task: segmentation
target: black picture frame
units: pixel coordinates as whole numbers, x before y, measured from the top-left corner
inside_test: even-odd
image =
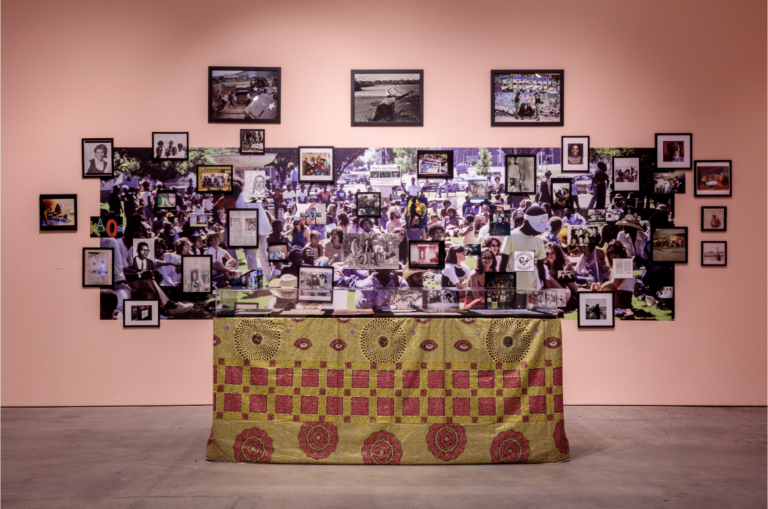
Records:
[[[152,156],[152,161],[158,162],[161,161],[189,161],[189,132],[152,132],[152,142],[151,146]],[[185,143],[184,157],[157,157],[157,147],[156,136],[161,136],[163,135],[177,136],[181,135],[184,137]],[[162,139],[157,141],[163,141]]]
[[[289,243],[267,243],[267,249],[268,263],[272,264],[277,263],[287,263],[288,261],[287,256],[290,250],[288,244]],[[271,258],[270,248],[274,247],[282,247],[285,254],[285,258],[279,260]]]
[[[212,255],[181,255],[181,283],[180,283],[182,295],[189,296],[207,295],[214,291],[213,282],[213,274]],[[208,288],[200,291],[196,291],[187,289],[186,273],[185,266],[186,262],[193,259],[207,260],[209,277]]]
[[[87,288],[93,288],[110,289],[114,287],[114,277],[115,255],[114,248],[106,248],[98,247],[94,248],[84,247],[82,254],[82,287]],[[86,252],[95,252],[97,251],[109,252],[111,260],[110,278],[110,282],[106,284],[90,284],[86,283]]]
[[[282,84],[281,73],[281,67],[218,66],[209,66],[207,78],[208,94],[208,123],[240,123],[277,124],[281,123],[281,88]],[[262,100],[265,106],[247,117],[244,111],[243,118],[226,118],[218,116],[218,112],[225,110],[227,105],[220,111],[219,106],[219,98],[221,91],[218,86],[225,82],[219,78],[215,84],[213,73],[217,71],[239,71],[239,73],[266,73],[270,75],[275,75],[276,86],[271,86],[270,77],[258,76],[249,79],[248,85],[241,85],[252,90],[237,94],[237,104],[247,103],[247,93],[255,93],[257,89],[266,91],[250,101],[253,103]],[[261,82],[257,82],[255,88],[253,84],[254,79]],[[276,109],[276,114],[271,112]]]
[[[611,181],[613,184],[613,190],[616,192],[626,193],[633,192],[640,192],[640,157],[634,156],[613,156],[611,163],[611,172],[612,170]],[[637,167],[638,177],[636,182],[632,182],[632,189],[623,189],[628,186],[624,186],[620,189],[617,188],[616,171],[616,167],[620,160],[624,160],[625,159],[637,160]],[[622,184],[626,184],[624,181]]]
[[[445,253],[445,243],[443,240],[439,241],[423,240],[409,240],[408,245],[408,262],[410,268],[431,269],[443,269],[445,266],[446,251]],[[420,263],[411,257],[411,251],[413,247],[418,248],[419,245],[436,245],[438,248],[438,261],[436,264],[424,263]]]
[[[591,142],[589,135],[569,135],[565,136],[561,136],[561,173],[584,174],[589,174],[589,153]],[[581,157],[582,163],[570,163],[568,160],[569,145],[586,145],[586,147],[582,147]]]
[[[38,203],[39,213],[39,231],[77,231],[78,227],[77,194],[40,194]],[[74,200],[73,209],[74,207],[74,219],[73,224],[53,225],[46,224],[50,219],[57,220],[56,218],[68,217],[70,215],[61,210],[57,212],[56,207],[60,206],[57,204],[52,211],[44,204],[44,200],[52,200],[57,202],[61,200]]]
[[[573,207],[574,198],[572,194],[572,178],[558,177],[556,178],[551,178],[552,190],[549,202],[552,210],[560,210],[569,209]],[[556,190],[555,185],[558,184],[567,184],[568,195],[567,202],[563,204],[555,199]]]
[[[578,297],[577,318],[577,324],[578,328],[611,328],[615,327],[615,321],[613,299],[614,297],[613,292],[587,291],[580,291],[576,293]],[[582,315],[582,300],[591,295],[593,295],[601,297],[605,299],[607,305],[606,320],[610,319],[610,325],[606,324],[601,325],[585,323],[590,319]]]
[[[417,160],[416,158],[417,176],[418,179],[454,179],[454,154],[453,150],[417,150]],[[435,155],[446,156],[446,163],[448,166],[446,174],[439,174],[421,173],[421,162],[422,156],[428,156],[430,155]]]
[[[159,305],[159,300],[155,299],[124,299],[123,314],[123,324],[124,328],[160,328]],[[150,324],[144,325],[128,325],[128,310],[132,304],[136,304],[137,303],[148,303],[144,305],[153,305],[157,312],[157,317],[152,319]]]
[[[504,171],[504,189],[507,195],[527,195],[525,196],[534,195],[537,193],[538,178],[537,174],[538,168],[538,163],[536,155],[525,155],[505,154]],[[516,164],[519,159],[533,160],[533,186],[531,191],[523,190],[511,190],[509,185],[510,181],[510,178],[515,178],[509,176],[510,159],[516,159]]]
[[[692,139],[692,133],[655,133],[655,143],[654,145],[656,166],[657,170],[688,170],[692,169],[694,160],[693,158]],[[688,137],[689,148],[688,149],[688,156],[684,158],[687,159],[687,164],[677,164],[673,162],[663,161],[664,157],[663,150],[663,142],[669,140],[662,140],[661,153],[659,143],[661,137]],[[682,150],[686,150],[684,146]]]
[[[266,129],[240,129],[240,155],[265,155],[266,145]],[[262,147],[259,151],[259,149],[244,148],[244,142],[246,138],[246,133],[251,133],[256,132],[260,134],[262,141]]]
[[[701,232],[723,232],[727,231],[727,206],[701,206]],[[709,228],[705,227],[707,221],[706,217],[705,209],[722,209],[723,213],[723,222],[722,228]]]
[[[355,196],[356,201],[357,213],[357,217],[361,218],[365,217],[372,218],[381,218],[381,192],[358,192]],[[361,208],[359,202],[360,195],[377,195],[378,199],[378,212],[374,211],[368,212],[361,212]]]
[[[259,248],[259,209],[247,208],[232,208],[227,210],[226,218],[227,226],[227,235],[226,244],[228,248]],[[252,245],[248,244],[241,244],[232,242],[232,233],[233,231],[231,223],[233,213],[238,213],[239,212],[247,212],[252,213],[256,212],[256,217],[253,224],[256,226],[256,243]]]
[[[214,193],[227,195],[229,194],[233,194],[233,187],[232,182],[234,175],[233,165],[196,165],[196,191],[199,193]],[[224,173],[229,175],[228,180],[228,187],[224,188],[220,190],[216,190],[202,186],[202,174],[207,168],[212,173]],[[214,169],[222,170],[214,172]]]
[[[298,182],[308,184],[326,184],[333,185],[335,182],[335,148],[332,146],[299,146],[297,150],[297,159],[299,164],[298,173]],[[322,175],[321,178],[310,178],[310,175],[304,175],[305,166],[303,164],[304,162],[302,156],[303,152],[307,152],[309,155],[315,151],[320,152],[330,152],[331,160],[329,166],[330,176]],[[307,164],[311,164],[312,156],[308,156]]]
[[[564,84],[565,82],[563,69],[548,70],[526,69],[514,69],[510,70],[491,70],[490,83],[490,105],[491,127],[518,127],[522,126],[529,127],[543,127],[564,126]],[[513,116],[506,112],[508,116],[512,116],[514,120],[506,121],[498,120],[496,105],[497,93],[504,93],[501,83],[497,89],[496,76],[510,75],[529,76],[532,80],[539,74],[539,79],[542,77],[548,77],[554,80],[557,76],[541,76],[544,75],[559,75],[559,84],[552,83],[552,87],[547,86],[547,90],[557,91],[559,98],[559,113],[558,120],[553,122],[530,121],[526,121],[519,119],[515,121]]]
[[[727,250],[727,241],[715,240],[707,240],[705,241],[701,241],[701,266],[706,267],[726,267],[728,259]],[[723,253],[724,263],[720,264],[714,263],[705,263],[705,244],[723,244],[724,248]]]
[[[334,275],[334,267],[329,267],[315,266],[301,265],[299,268],[298,284],[297,301],[314,302],[333,302],[333,298],[334,294],[333,289],[335,288]],[[330,294],[328,298],[325,297],[321,298],[313,297],[315,298],[302,298],[302,290],[307,290],[307,288],[302,286],[302,273],[308,271],[325,273],[326,279],[330,279],[331,283]]]
[[[693,183],[693,191],[695,197],[732,197],[733,191],[733,177],[732,160],[696,160],[693,164],[694,169],[693,176],[694,176]],[[727,163],[729,184],[727,193],[725,192],[704,191],[699,189],[700,170],[699,165],[701,163],[720,163],[724,165]]]
[[[351,72],[351,126],[424,126],[424,70],[367,70],[353,69]],[[362,87],[355,79],[355,74],[385,74],[389,75],[394,74],[417,74],[419,77],[419,103],[417,107],[418,113],[418,119],[410,121],[384,120],[360,120],[363,111],[356,111],[356,92],[362,92]],[[410,91],[396,98],[390,104],[384,101],[394,96],[392,95],[397,92],[394,82],[391,88],[388,89],[383,101],[376,99],[379,103],[372,111],[374,118],[379,115],[386,115],[385,119],[395,115],[396,101],[410,95]],[[400,85],[414,85],[409,83],[400,83]],[[359,86],[361,90],[356,90]]]
[[[88,178],[109,179],[114,178],[114,138],[81,138],[81,160],[82,178]],[[103,145],[108,145],[106,157],[110,163],[110,173],[93,173],[89,174],[90,165],[87,160],[86,149],[86,144],[92,144]]]
[[[178,195],[176,191],[172,190],[157,190],[155,198],[155,208],[162,210],[174,210],[177,208],[178,200]],[[175,196],[173,205],[167,204],[161,205],[159,200],[160,194],[170,195]]]
[[[688,252],[689,242],[688,227],[680,226],[670,226],[672,227],[658,228],[651,228],[651,254],[650,263],[661,265],[666,265],[682,263],[688,263]],[[684,256],[684,260],[662,260],[656,256],[662,252],[657,250],[655,240],[657,230],[683,230],[685,237]]]

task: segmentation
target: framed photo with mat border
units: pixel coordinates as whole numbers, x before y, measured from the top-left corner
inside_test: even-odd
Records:
[[[577,319],[579,328],[611,328],[615,327],[614,305],[614,296],[613,292],[585,291],[579,291],[577,294],[578,298]],[[604,299],[606,306],[606,319],[595,319],[587,318],[586,313],[586,308],[587,304],[586,299],[590,297],[596,299]]]
[[[82,270],[83,268],[82,279],[82,287],[87,288],[91,288],[112,289],[114,286],[114,269],[115,263],[114,252],[114,248],[106,248],[98,247],[94,248],[88,247],[83,247]],[[111,260],[110,275],[110,282],[104,285],[90,284],[86,283],[86,251],[98,251],[109,252]]]

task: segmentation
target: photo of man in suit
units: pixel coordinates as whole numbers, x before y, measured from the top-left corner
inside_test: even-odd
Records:
[[[152,271],[155,267],[154,260],[149,259],[150,249],[147,242],[142,241],[137,244],[136,251],[138,254],[134,258],[132,268],[138,271],[142,271],[147,270]]]

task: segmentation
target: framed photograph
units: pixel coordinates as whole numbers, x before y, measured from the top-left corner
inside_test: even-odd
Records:
[[[564,126],[564,120],[564,70],[491,70],[491,126]]]
[[[516,281],[516,274],[513,272],[485,272],[485,305],[486,309],[500,310],[511,309],[515,309],[516,291],[515,293]]]
[[[192,227],[203,228],[207,227],[212,217],[212,213],[194,213],[189,215],[189,225]]]
[[[154,238],[149,239],[145,238],[136,239],[131,248],[131,268],[139,272],[148,271],[139,279],[150,279],[152,271],[156,269],[155,261],[156,261],[154,244],[156,239]]]
[[[244,170],[244,187],[242,192],[244,203],[266,203],[267,195],[267,190],[266,186],[267,178],[265,170]]]
[[[160,327],[159,312],[159,300],[124,300],[123,319],[123,327]]]
[[[332,267],[310,266],[299,266],[299,286],[298,301],[306,301],[333,302],[334,269]]]
[[[233,194],[232,184],[233,170],[233,165],[197,165],[197,193],[210,193]]]
[[[567,239],[568,247],[588,247],[592,242],[595,246],[599,245],[600,238],[600,227],[591,225],[567,225]]]
[[[77,231],[77,194],[41,194],[39,200],[39,211],[40,231]]]
[[[460,307],[459,292],[455,290],[437,289],[430,289],[432,288],[426,290],[427,296],[426,309],[433,310],[443,310],[447,311],[452,310],[458,310]]]
[[[633,266],[633,260],[630,258],[621,259],[619,258],[614,258],[612,261],[612,266],[611,279],[634,279]]]
[[[298,147],[299,170],[298,183],[321,183],[334,184],[334,147]]]
[[[181,287],[184,294],[209,294],[213,291],[212,280],[213,275],[212,268],[212,255],[182,255]]]
[[[344,235],[343,242],[343,268],[348,269],[368,270],[383,269],[399,269],[399,235],[395,233],[349,233]]]
[[[507,194],[512,195],[531,195],[536,193],[537,160],[535,155],[505,155],[505,179],[504,183]]]
[[[573,205],[573,197],[571,193],[572,185],[572,180],[569,178],[552,178],[551,181],[552,192],[551,197],[551,202],[552,210],[557,210],[570,209]]]
[[[701,266],[727,266],[727,241],[701,241]]]
[[[482,178],[480,179],[467,179],[467,195],[471,201],[482,201],[489,198],[489,180]]]
[[[322,226],[326,225],[327,217],[327,203],[305,203],[307,204],[297,203],[297,210],[300,217],[304,217],[306,226]]]
[[[110,218],[99,216],[90,216],[90,238],[122,238],[123,232],[122,216],[119,218]]]
[[[701,209],[701,231],[727,231],[727,207],[724,206],[720,207],[713,207],[703,206]]]
[[[612,179],[614,187],[614,191],[619,192],[636,192],[640,190],[640,181],[639,176],[640,162],[640,158],[636,157],[622,157],[614,156],[612,159]]]
[[[578,326],[586,328],[593,327],[605,327],[610,328],[615,326],[615,321],[613,303],[614,296],[612,292],[584,291],[577,292],[578,298],[578,308],[577,312],[578,320]]]
[[[281,123],[281,67],[231,67],[213,66],[208,68],[208,123]]]
[[[175,191],[165,189],[157,190],[156,197],[156,209],[171,209],[175,210],[177,205],[177,195]]]
[[[653,194],[685,194],[685,173],[677,172],[654,172],[652,177],[654,185]]]
[[[448,179],[452,179],[454,170],[453,164],[454,158],[453,150],[417,150],[417,178],[437,179],[439,178]]]
[[[188,160],[189,156],[189,132],[152,132],[152,145],[153,161],[173,160],[176,161]]]
[[[514,261],[513,268],[514,272],[531,272],[535,270],[536,260],[534,252],[530,251],[516,251],[513,253],[514,257]]]
[[[83,248],[83,270],[82,287],[112,288],[114,285],[114,252],[113,248]]]
[[[377,192],[358,192],[356,195],[357,217],[368,217],[377,218],[381,217],[381,193]]]
[[[409,241],[409,268],[437,269],[443,269],[445,265],[445,245],[444,241]]]
[[[268,259],[269,263],[282,262],[286,262],[288,253],[290,250],[287,243],[269,243],[267,249]]]
[[[655,138],[656,164],[657,169],[661,170],[666,169],[681,169],[686,170],[692,168],[692,133],[686,133],[676,134],[674,133],[656,133]]]
[[[114,154],[114,138],[84,138],[82,141],[82,166],[84,178],[114,178],[114,166],[113,162]]]
[[[351,126],[424,126],[424,90],[423,86],[424,76],[423,70],[351,70]]]
[[[424,305],[423,300],[424,294],[424,290],[392,290],[390,293],[390,311],[396,312],[401,311],[411,311],[421,309]]]
[[[732,196],[732,160],[723,160],[721,161],[695,161],[694,180],[694,196]]]
[[[230,248],[258,248],[259,228],[258,230],[259,209],[227,209],[227,227],[228,233],[227,246]]]
[[[243,155],[265,155],[265,129],[240,129],[240,153]]]
[[[509,236],[511,232],[511,211],[508,206],[492,205],[489,209],[490,214],[489,229],[489,236]]]
[[[562,173],[589,173],[589,160],[590,136],[561,136]]]
[[[652,245],[651,262],[659,264],[688,263],[688,227],[670,227],[668,228],[656,228],[651,230]]]
[[[374,165],[376,164],[370,166],[370,185],[375,188],[378,187],[400,187],[402,180],[401,166],[399,164],[383,165]]]

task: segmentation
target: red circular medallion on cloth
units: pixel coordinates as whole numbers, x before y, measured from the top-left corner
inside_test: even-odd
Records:
[[[559,338],[555,337],[549,337],[544,343],[546,347],[550,348],[551,349],[555,349],[561,346],[561,341]]]
[[[330,343],[330,347],[336,351],[340,351],[344,350],[347,346],[345,342],[341,339],[335,339]]]
[[[312,347],[312,342],[307,338],[299,338],[294,344],[294,346],[298,349],[303,351],[307,350]]]
[[[490,452],[494,463],[525,463],[530,452],[530,448],[527,440],[522,433],[513,430],[509,430],[500,434],[493,440]]]
[[[430,352],[438,348],[438,346],[436,342],[432,340],[425,340],[420,344],[420,348],[425,351]]]
[[[555,427],[554,436],[556,446],[560,451],[561,453],[568,454],[569,452],[569,443],[564,430],[564,421],[560,420]]]
[[[458,424],[434,424],[430,426],[427,438],[427,445],[429,450],[435,457],[444,461],[450,461],[456,459],[464,450],[467,440],[464,428]]]
[[[392,434],[386,431],[380,431],[373,434],[365,440],[362,450],[363,459],[365,464],[383,464],[394,465],[399,464],[402,454],[401,442]]]
[[[331,423],[307,422],[302,425],[298,436],[301,449],[310,457],[316,460],[327,458],[330,454],[334,452],[338,443],[338,435],[336,426]]]
[[[251,428],[244,431],[237,436],[234,445],[235,458],[241,462],[269,463],[274,450],[272,444],[272,440],[265,431],[257,428]]]

